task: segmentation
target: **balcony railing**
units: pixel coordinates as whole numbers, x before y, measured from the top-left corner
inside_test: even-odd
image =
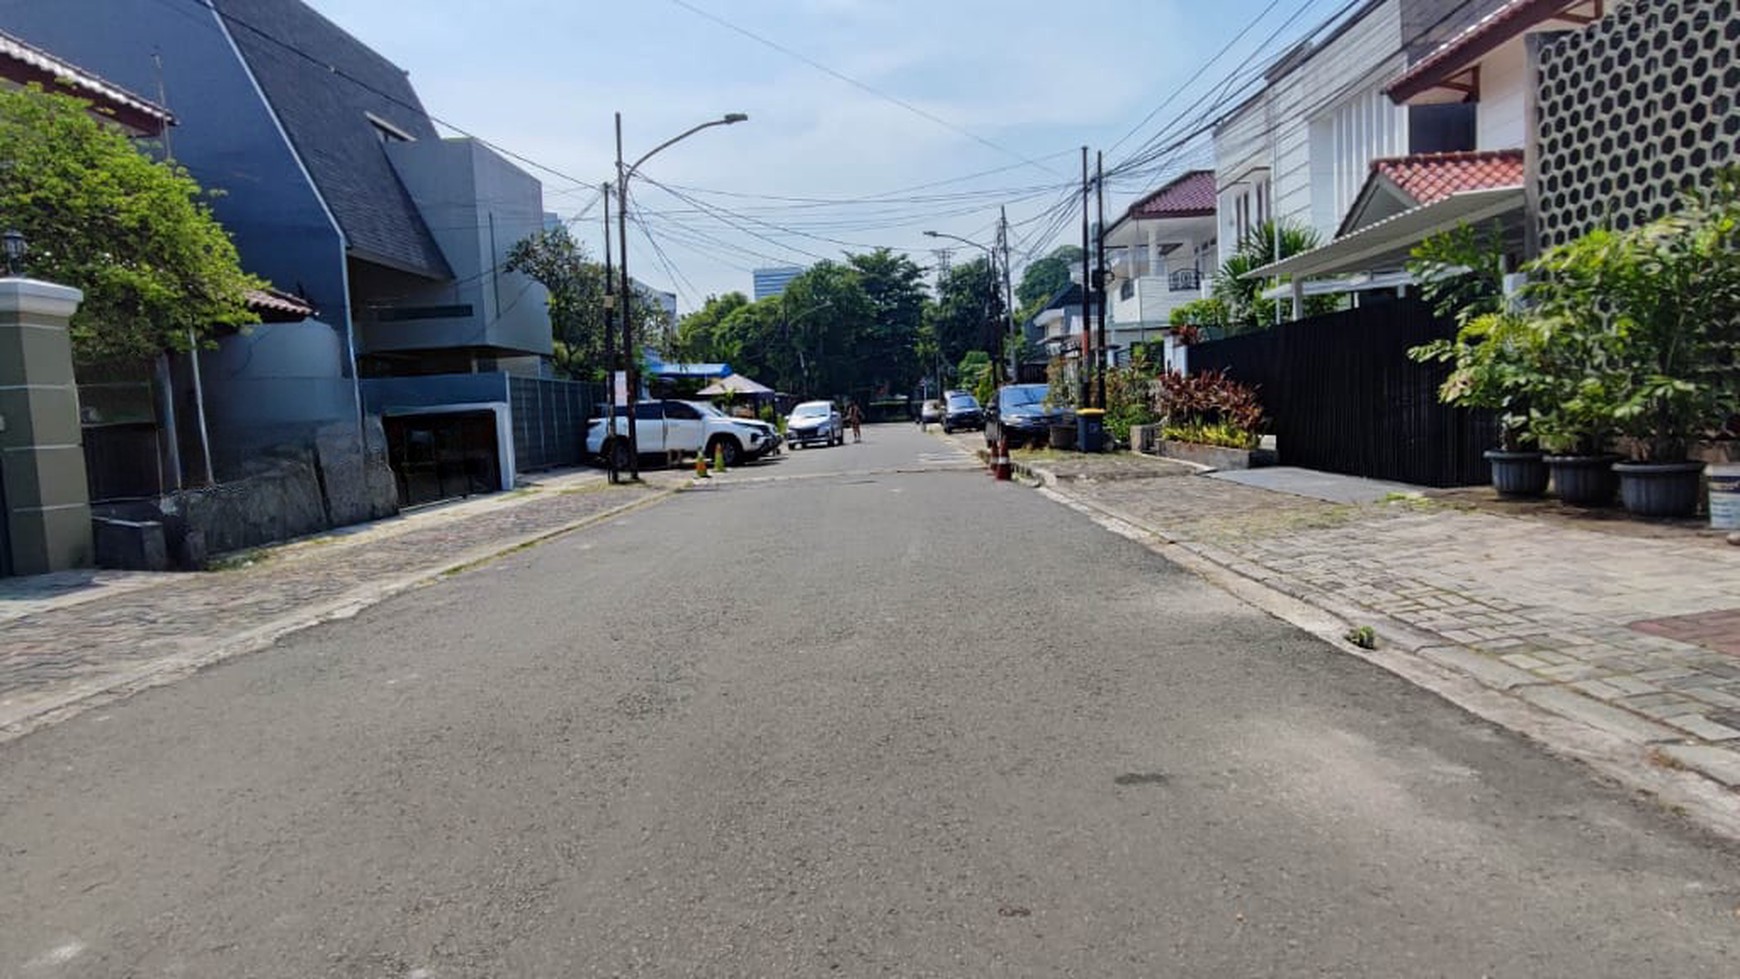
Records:
[[[1195,269],[1181,269],[1171,272],[1168,277],[1169,289],[1173,292],[1190,292],[1199,291],[1201,287],[1201,273]]]

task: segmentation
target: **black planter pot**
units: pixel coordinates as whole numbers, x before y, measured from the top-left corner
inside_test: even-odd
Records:
[[[1486,451],[1484,455],[1490,466],[1492,484],[1500,496],[1522,498],[1540,497],[1545,494],[1549,480],[1549,472],[1543,460],[1544,454],[1539,451],[1508,451],[1495,449]]]
[[[1636,516],[1670,518],[1689,517],[1696,512],[1701,490],[1702,462],[1681,462],[1677,463],[1617,463],[1613,468],[1618,477],[1621,500],[1626,510]]]
[[[1543,460],[1550,473],[1554,491],[1561,501],[1570,505],[1586,507],[1608,506],[1612,503],[1618,488],[1618,477],[1612,468],[1618,457],[1610,455],[1592,456],[1562,456],[1546,455]]]

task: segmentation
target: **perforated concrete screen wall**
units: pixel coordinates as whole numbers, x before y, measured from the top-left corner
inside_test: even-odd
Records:
[[[1540,228],[1542,246],[1559,245],[1605,223],[1622,230],[1664,214],[1687,188],[1707,186],[1718,171],[1740,163],[1740,0],[1633,0],[1584,30],[1568,33],[1544,45],[1540,59]]]

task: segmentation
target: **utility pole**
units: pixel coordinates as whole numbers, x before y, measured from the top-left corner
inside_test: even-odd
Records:
[[[1009,355],[1009,383],[1020,383],[1019,368],[1023,343],[1020,333],[1020,326],[1016,323],[1011,280],[1012,273],[1009,254],[1009,242],[1006,206],[1000,206],[1000,217],[997,244],[1002,256],[1002,266],[1006,313],[1008,317],[1010,350]]]
[[[1089,196],[1088,147],[1084,145],[1081,152],[1082,188],[1082,218],[1081,222],[1083,298],[1082,313],[1082,331],[1078,364],[1079,370],[1078,386],[1079,390],[1078,407],[1091,407],[1090,350],[1092,343],[1089,315],[1093,293],[1092,255],[1089,228],[1090,205]]]
[[[627,425],[630,454],[630,482],[640,482],[637,421],[636,420],[636,403],[638,396],[638,373],[633,338],[631,280],[629,270],[626,230],[627,190],[628,176],[622,157],[622,129],[621,112],[615,113],[615,128],[617,159],[618,224],[621,286],[618,292],[620,298],[622,330],[622,348],[627,392],[625,397],[628,407]]]
[[[1097,382],[1097,394],[1096,407],[1104,410],[1106,406],[1106,388],[1105,384],[1106,362],[1110,349],[1107,336],[1107,273],[1105,257],[1105,225],[1103,179],[1103,152],[1096,152],[1096,177],[1095,182],[1097,206],[1096,241],[1096,261],[1095,290],[1099,297],[1097,308],[1096,378]]]
[[[615,303],[612,254],[610,206],[612,186],[607,182],[600,186],[603,195],[604,283],[604,322],[607,401],[607,422],[605,430],[608,437],[615,438],[616,411],[615,380],[617,367],[614,308]],[[618,484],[620,477],[615,461],[615,453],[613,449],[605,455],[609,482]]]

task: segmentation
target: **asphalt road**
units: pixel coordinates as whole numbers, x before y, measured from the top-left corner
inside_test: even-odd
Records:
[[[0,746],[0,976],[425,977],[516,976],[1734,976],[1740,969],[1740,855],[1659,811],[1255,610],[1028,490],[960,469],[947,447],[907,426],[876,426],[862,445],[797,453],[430,586],[252,656]]]

